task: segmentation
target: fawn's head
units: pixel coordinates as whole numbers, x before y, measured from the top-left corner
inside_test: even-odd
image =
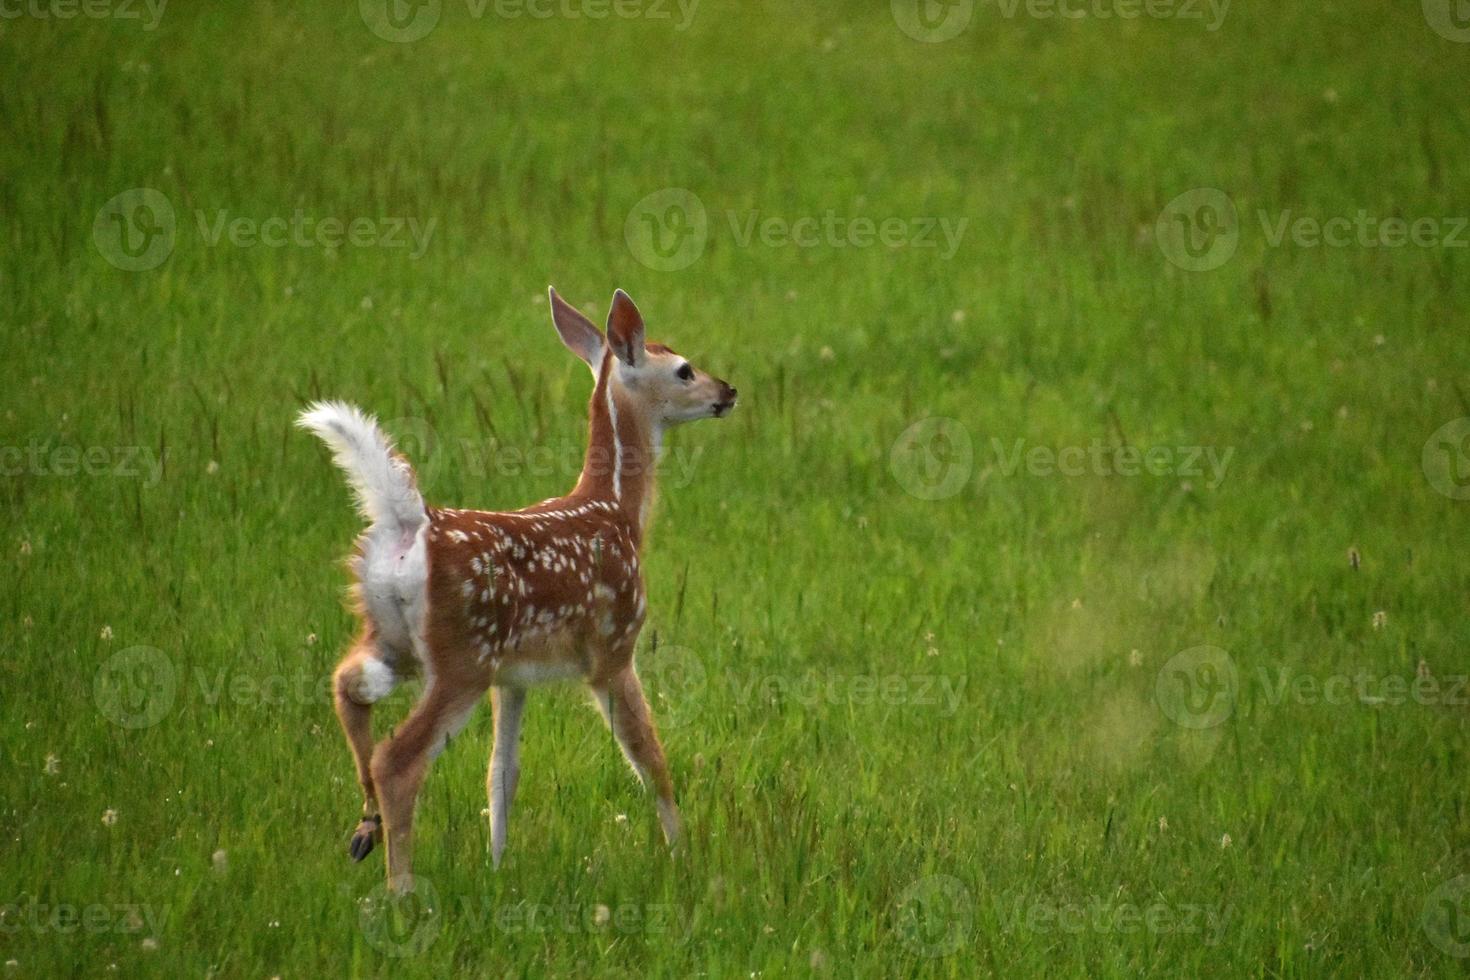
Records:
[[[727,416],[736,403],[737,390],[726,382],[695,367],[688,360],[663,344],[646,342],[643,318],[631,299],[620,289],[615,291],[604,336],[587,317],[563,300],[553,288],[549,290],[554,325],[564,344],[588,365],[599,380],[604,371],[609,372],[608,382],[621,401],[641,412],[651,422],[662,428],[702,418]]]

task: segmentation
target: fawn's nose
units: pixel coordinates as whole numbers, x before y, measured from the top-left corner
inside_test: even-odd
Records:
[[[715,417],[722,417],[734,407],[738,394],[737,390],[726,382],[721,381],[721,398],[713,405],[713,413]]]

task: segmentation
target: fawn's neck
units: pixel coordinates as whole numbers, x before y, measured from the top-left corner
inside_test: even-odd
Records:
[[[612,501],[634,527],[641,542],[654,497],[656,469],[661,448],[662,431],[656,423],[635,410],[619,397],[607,370],[603,370],[589,405],[589,443],[581,474],[571,496]]]

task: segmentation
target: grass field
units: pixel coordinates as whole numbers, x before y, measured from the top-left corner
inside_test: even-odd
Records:
[[[1463,105],[1470,50],[1448,1],[1210,8],[1097,0],[1072,18],[1041,2],[913,7],[650,0],[363,5],[35,3],[0,8],[0,465],[0,766],[0,976],[895,975],[1457,976],[1470,963],[1470,687],[1470,488],[1470,119]],[[291,419],[310,397],[344,397],[379,415],[413,458],[432,503],[510,509],[569,489],[580,463],[589,378],[549,327],[547,283],[599,317],[622,285],[661,338],[741,388],[737,413],[672,435],[646,568],[651,610],[639,651],[687,823],[687,848],[670,858],[650,804],[579,689],[533,692],[506,864],[490,871],[484,783],[491,717],[483,710],[436,764],[419,802],[416,898],[386,901],[381,849],[357,866],[345,854],[360,798],[325,686],[351,632],[340,560],[360,526],[338,471]],[[414,693],[400,689],[377,715],[384,733]]]

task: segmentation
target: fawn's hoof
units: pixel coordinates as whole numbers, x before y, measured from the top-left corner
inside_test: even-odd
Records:
[[[349,847],[349,852],[354,862],[361,862],[373,850],[376,840],[381,834],[381,816],[374,816],[362,820],[352,837]]]

